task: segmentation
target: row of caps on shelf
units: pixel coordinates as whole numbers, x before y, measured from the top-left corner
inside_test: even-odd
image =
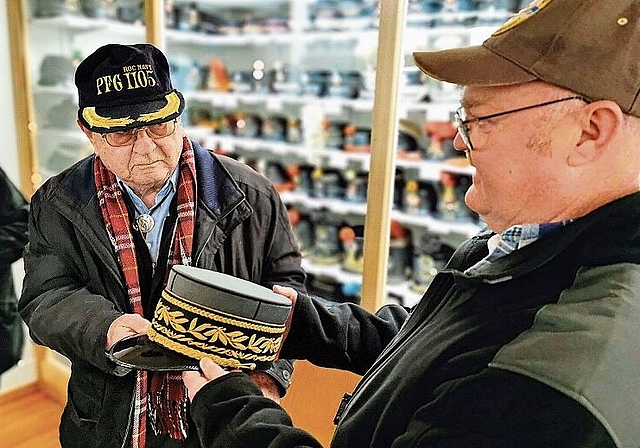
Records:
[[[214,3],[164,0],[164,23],[167,28],[216,35],[231,35],[287,32],[293,28],[288,8],[222,8]],[[497,23],[504,20],[507,15],[517,11],[523,2],[519,0],[410,0],[408,10],[410,14],[429,14],[422,22],[429,26],[461,24],[466,26]],[[302,28],[310,30],[362,30],[378,27],[379,0],[318,0],[308,5],[308,15]],[[144,2],[137,0],[32,0],[33,17],[53,17],[63,15],[76,15],[90,18],[115,20],[127,23],[144,23]]]
[[[298,194],[297,199],[307,202],[303,199],[328,200],[336,200],[354,204],[365,204],[367,199],[368,173],[354,169],[341,170],[310,165],[284,164],[277,161],[232,154],[231,155],[264,175],[272,182],[279,193],[291,192]],[[429,216],[445,222],[478,223],[478,216],[467,207],[464,201],[464,196],[471,183],[470,176],[443,171],[438,181],[431,181],[416,178],[410,170],[396,168],[394,183],[393,208],[408,215]]]
[[[278,114],[263,115],[239,110],[230,113],[212,107],[210,103],[196,100],[190,100],[183,118],[184,125],[210,129],[212,134],[255,139],[293,144],[304,144],[304,132],[302,120],[298,117]],[[463,155],[453,148],[453,139],[456,134],[456,128],[451,121],[427,121],[423,125],[407,119],[401,119],[399,123],[397,144],[398,158],[406,160],[442,160]],[[316,133],[323,148],[359,153],[369,153],[371,148],[371,129],[367,126],[360,126],[348,121],[323,119]],[[66,97],[39,112],[43,114],[43,127],[64,130],[76,130],[77,101],[71,97]]]
[[[363,70],[340,70],[336,68],[305,69],[284,64],[279,61],[268,63],[260,59],[252,60],[250,66],[229,70],[226,63],[223,59],[215,57],[202,62],[193,58],[169,55],[173,86],[183,92],[215,92],[243,94],[261,94],[289,96],[295,98],[307,96],[321,98],[358,99],[373,100],[375,81],[375,70],[372,65]],[[401,90],[404,99],[412,102],[457,101],[459,96],[459,89],[452,85],[436,82],[413,67],[403,71]],[[84,58],[80,50],[75,50],[70,54],[46,54],[40,62],[38,84],[45,87],[73,88],[73,78],[76,65]]]
[[[289,31],[295,27],[291,22],[292,18],[286,8],[272,9],[235,10],[209,7],[192,2],[172,9],[167,8],[165,19],[169,27],[180,30],[225,35],[271,33]],[[457,24],[468,26],[501,23],[507,17],[519,9],[524,0],[409,0],[408,14],[428,14],[429,18],[423,24],[430,26]],[[332,31],[357,31],[377,28],[379,24],[379,0],[317,0],[308,3],[307,15],[301,28],[305,30]]]
[[[144,17],[143,1],[135,0],[31,0],[31,16],[38,18],[46,18],[62,16],[80,16],[95,19],[107,19],[131,24],[136,23],[143,23]]]
[[[303,141],[305,135],[304,124],[299,117],[280,114],[270,114],[266,115],[240,110],[229,112],[214,108],[207,102],[190,101],[184,121],[187,125],[210,129],[213,134],[255,139],[293,144],[311,144]],[[433,160],[438,161],[458,157],[463,158],[463,154],[454,149],[453,142],[457,131],[455,126],[451,121],[443,120],[426,121],[423,125],[411,120],[400,118],[398,127],[397,154],[400,159],[417,161],[424,160]],[[308,130],[307,135],[313,135],[316,140],[314,144],[329,150],[339,150],[356,153],[370,153],[372,132],[370,127],[343,120],[331,120],[326,118],[321,120],[317,129]]]
[[[368,63],[364,69],[358,70],[331,68],[320,68],[308,69],[283,63],[279,61],[266,62],[261,59],[254,59],[249,66],[230,69],[224,59],[215,57],[203,62],[192,58],[169,56],[174,87],[185,92],[215,92],[245,94],[263,94],[296,97],[305,97],[330,98],[373,101],[376,75],[375,67]],[[415,67],[408,67],[402,71],[400,92],[404,100],[416,103],[425,102],[458,102],[460,91],[456,85],[437,81],[425,75]],[[236,65],[238,61],[229,61]]]
[[[200,90],[222,92],[306,95],[320,97],[334,97],[355,99],[360,98],[370,98],[373,90],[375,73],[372,67],[365,72],[354,70],[322,69],[304,70],[298,67],[290,66],[279,61],[268,63],[260,59],[252,60],[250,66],[233,69],[228,69],[226,61],[220,58],[212,58],[203,62],[193,59],[169,56],[169,60],[175,87],[185,91],[196,91]],[[406,78],[406,84],[419,84],[425,79],[414,73]]]
[[[288,211],[295,235],[303,256],[316,266],[315,272],[322,271],[322,267],[328,268],[338,266],[345,273],[362,274],[364,266],[363,262],[364,246],[364,225],[351,225],[345,222],[329,218],[321,211],[307,213],[292,207]],[[387,272],[387,283],[393,286],[408,281],[409,288],[417,293],[424,291],[438,271],[442,269],[455,249],[444,242],[439,235],[426,232],[414,235],[410,230],[393,220],[390,229],[390,239]]]

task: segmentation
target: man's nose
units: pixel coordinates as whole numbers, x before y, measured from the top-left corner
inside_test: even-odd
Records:
[[[143,153],[150,152],[156,147],[154,140],[148,136],[148,135],[144,127],[136,130],[135,138],[133,148],[134,152]]]
[[[467,151],[468,149],[461,136],[459,131],[457,131],[453,141],[453,148],[459,151]]]

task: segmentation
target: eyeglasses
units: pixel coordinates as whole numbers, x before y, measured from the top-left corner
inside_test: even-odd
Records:
[[[589,103],[592,101],[582,96],[572,96],[532,105],[484,116],[478,117],[471,119],[465,119],[465,112],[463,106],[457,109],[454,115],[454,122],[458,132],[464,144],[465,144],[469,151],[473,150],[473,146],[469,134],[469,124],[478,122],[522,111],[549,105],[561,102],[577,99]]]
[[[154,139],[159,139],[167,137],[171,135],[175,132],[177,119],[143,127],[134,128],[126,130],[107,133],[102,133],[101,136],[110,146],[117,147],[132,145],[135,143],[139,132],[144,130],[149,138]]]

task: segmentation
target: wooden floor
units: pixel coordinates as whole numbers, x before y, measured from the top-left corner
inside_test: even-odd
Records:
[[[333,417],[344,392],[351,392],[360,377],[347,372],[317,367],[305,361],[297,361],[292,380],[292,387],[282,401],[282,405],[290,414],[295,424],[313,434],[323,446],[329,446],[334,429]],[[60,448],[58,436],[58,427],[63,405],[47,396],[35,384],[4,393],[0,397],[0,448]]]
[[[58,437],[58,425],[63,406],[50,398],[32,385],[25,388],[9,392],[0,396],[0,446],[16,448],[60,448]]]

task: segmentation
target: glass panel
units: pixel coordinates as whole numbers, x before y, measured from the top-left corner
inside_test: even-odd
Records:
[[[42,181],[59,172],[92,152],[91,146],[76,124],[77,114],[77,95],[73,80],[74,70],[79,61],[105,43],[132,43],[144,41],[145,35],[143,2],[137,1],[96,0],[90,1],[68,0],[29,0],[29,60],[33,85],[35,113],[38,127],[36,144],[40,175]]]
[[[377,42],[377,1],[345,2],[281,0],[237,2],[224,0],[201,2],[166,2],[166,44],[175,83],[188,99],[184,121],[191,137],[215,151],[243,161],[273,181],[286,204],[304,256],[304,266],[309,275],[308,289],[311,293],[335,301],[358,301],[362,277],[362,238],[365,215]]]

